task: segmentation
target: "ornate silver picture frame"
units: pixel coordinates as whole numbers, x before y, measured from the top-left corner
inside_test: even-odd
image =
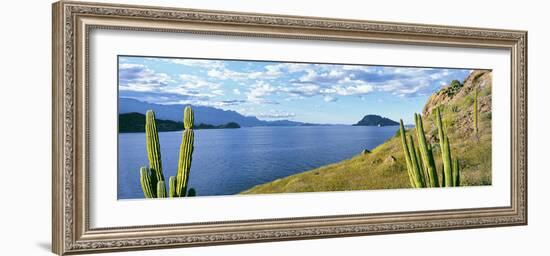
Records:
[[[53,5],[53,68],[52,95],[53,99],[52,184],[53,211],[52,228],[52,251],[60,255],[79,253],[227,244],[398,233],[521,225],[527,225],[527,31],[475,28],[306,17],[169,8],[60,1]],[[386,44],[409,46],[452,47],[506,50],[510,52],[510,124],[510,155],[509,184],[509,206],[495,205],[491,207],[369,213],[341,215],[325,215],[239,220],[192,222],[181,221],[169,224],[102,227],[92,227],[93,197],[90,193],[90,128],[90,83],[90,32],[99,30],[156,32],[160,38],[165,33],[184,33],[262,38],[293,39],[308,41],[329,41]]]

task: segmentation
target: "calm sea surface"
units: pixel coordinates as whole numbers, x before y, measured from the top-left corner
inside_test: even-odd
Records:
[[[232,129],[195,130],[195,147],[190,175],[189,186],[195,188],[199,196],[236,194],[256,185],[346,159],[358,154],[364,149],[372,149],[394,135],[399,126],[383,127],[349,126],[306,126],[302,127],[259,127]],[[143,198],[139,177],[139,166],[148,166],[144,133],[123,133],[119,135],[118,178],[118,199]],[[182,131],[177,132],[159,132],[164,175],[166,179],[176,175]]]

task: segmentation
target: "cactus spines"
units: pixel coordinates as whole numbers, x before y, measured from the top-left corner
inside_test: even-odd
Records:
[[[176,191],[176,195],[180,197],[186,196],[188,180],[190,170],[191,166],[194,140],[193,124],[194,120],[193,112],[191,107],[186,107],[184,113],[184,125],[185,129],[183,133],[182,140],[179,157],[176,186],[177,185]]]
[[[148,198],[153,198],[155,197],[155,193],[153,193],[153,189],[151,180],[151,176],[147,167],[141,167],[140,170],[140,181],[143,192],[145,197]]]
[[[165,182],[163,181],[159,181],[157,184],[157,198],[165,198],[166,196]]]
[[[474,109],[473,114],[474,124],[474,128],[476,135],[478,132],[478,91],[476,87],[474,90],[474,102],[473,107]]]
[[[174,198],[172,197],[177,197],[176,192],[176,178],[175,176],[171,176],[169,179],[169,197]]]
[[[146,142],[147,154],[150,165],[150,170],[154,176],[152,181],[154,185],[159,181],[164,181],[164,178],[162,170],[162,166],[160,146],[159,138],[156,123],[154,111],[150,110],[146,112],[146,122],[145,126]]]
[[[431,145],[427,143],[424,132],[423,124],[422,119],[420,114],[415,114],[415,123],[417,134],[417,138],[421,155],[423,162],[423,166],[427,175],[427,180],[426,184],[430,187],[438,187],[439,185],[435,163],[431,149]]]

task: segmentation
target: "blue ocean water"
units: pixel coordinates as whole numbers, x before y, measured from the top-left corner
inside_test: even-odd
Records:
[[[229,195],[238,193],[259,184],[350,158],[360,153],[364,149],[372,149],[396,134],[398,126],[377,127],[367,126],[298,126],[294,127],[248,127],[236,129],[195,130],[195,147],[190,175],[189,186],[195,188],[198,196]],[[148,165],[146,153],[144,133],[121,133],[118,139],[118,199],[143,198],[139,177],[139,167]],[[182,132],[159,132],[164,173],[165,178],[176,175]]]

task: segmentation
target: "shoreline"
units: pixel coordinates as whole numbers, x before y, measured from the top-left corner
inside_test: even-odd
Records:
[[[337,124],[330,124],[326,125],[313,125],[291,126],[254,126],[235,128],[193,128],[193,130],[229,130],[248,129],[255,128],[253,129],[262,128],[298,128],[321,127],[369,127],[376,128],[395,127],[399,127],[397,126],[367,126],[357,125]],[[119,131],[118,134],[129,134],[146,133],[141,131],[135,132],[130,132],[122,131],[124,132]],[[180,130],[160,131],[159,132],[159,133],[170,132],[176,132],[183,131],[183,129]],[[407,127],[411,125],[405,125]]]
[[[246,193],[253,190],[258,187],[267,185],[281,180],[288,179],[302,175],[319,170],[331,167],[354,159],[355,158],[365,155],[365,153],[359,152],[357,154],[353,155],[348,158],[335,162],[327,164],[307,170],[300,172],[295,173],[290,175],[278,178],[270,181],[255,185],[245,190],[241,191],[236,194],[250,194]],[[372,148],[368,154],[370,154],[386,144],[396,137],[395,135],[390,137],[386,140]],[[371,127],[382,128],[376,126],[367,126]],[[336,191],[347,191],[345,190],[333,190]],[[325,191],[314,191],[317,192],[327,192]],[[251,193],[254,194],[256,193]]]

